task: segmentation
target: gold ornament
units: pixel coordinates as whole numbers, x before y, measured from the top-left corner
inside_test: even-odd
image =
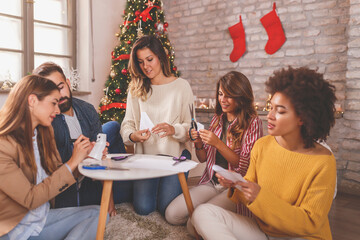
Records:
[[[101,104],[104,106],[109,104],[111,102],[107,95],[105,95],[101,100]]]
[[[113,70],[111,70],[110,75],[111,78],[115,78],[116,76],[116,72]]]
[[[140,37],[144,36],[143,32],[141,28],[138,28],[137,31],[137,38],[142,38]]]
[[[116,33],[115,36],[118,37],[121,35],[118,33]]]

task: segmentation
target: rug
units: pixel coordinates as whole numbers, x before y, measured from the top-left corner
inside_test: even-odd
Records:
[[[187,231],[186,226],[173,226],[167,223],[165,219],[158,212],[154,212],[146,216],[140,216],[134,212],[132,204],[128,203],[125,203],[116,205],[117,214],[115,217],[111,217],[106,227],[105,235],[104,240],[152,240],[156,239],[169,240],[189,240],[194,239]]]

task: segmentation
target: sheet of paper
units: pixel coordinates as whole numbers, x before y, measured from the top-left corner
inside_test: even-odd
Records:
[[[241,175],[241,174],[234,172],[228,170],[221,167],[222,166],[214,165],[213,168],[214,171],[218,173],[223,177],[229,180],[230,180],[235,183],[236,182],[240,181],[242,182],[246,182],[246,181]],[[240,190],[241,190],[241,186],[238,185],[234,186]]]
[[[135,154],[137,155],[130,156],[126,159],[119,162],[113,162],[113,165],[119,166],[125,168],[138,168],[145,169],[166,170],[176,172],[186,172],[195,167],[198,163],[194,161],[190,160],[183,161],[175,165],[173,165],[175,162],[172,157],[153,155],[139,154]]]
[[[154,126],[153,122],[152,122],[146,112],[141,112],[140,123],[140,129],[138,130],[142,130],[147,129],[151,130]]]
[[[204,129],[204,125],[198,122],[196,122],[197,126],[197,130],[200,131],[198,130]]]

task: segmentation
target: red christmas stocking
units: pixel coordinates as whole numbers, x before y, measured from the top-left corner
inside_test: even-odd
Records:
[[[242,22],[241,15],[240,18],[240,22],[228,28],[232,39],[233,41],[234,46],[233,50],[230,55],[230,59],[232,62],[236,62],[244,53],[246,49],[246,45],[244,28]]]
[[[273,54],[283,45],[286,40],[283,28],[282,27],[280,20],[276,12],[276,3],[274,2],[273,6],[273,10],[261,18],[260,20],[266,31],[268,36],[268,41],[265,47],[265,51],[269,54]]]

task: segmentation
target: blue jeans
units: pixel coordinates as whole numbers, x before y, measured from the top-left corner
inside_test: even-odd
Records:
[[[150,179],[131,181],[118,182],[117,188],[114,192],[114,200],[116,203],[125,202],[133,202],[134,209],[137,214],[142,215],[147,215],[156,210],[158,210],[164,217],[165,213],[165,210],[172,200],[182,193],[181,186],[177,175],[172,175],[172,176]],[[187,157],[187,159],[191,159],[191,155],[188,150],[184,150],[182,155]],[[185,173],[186,179],[189,173]]]
[[[95,239],[97,230],[98,221],[100,206],[84,206],[82,207],[74,207],[54,209],[50,209],[46,221],[45,225],[39,236],[33,236],[28,239],[31,240],[45,240],[49,239],[58,240],[64,239],[69,240],[77,240],[81,239],[88,240]],[[9,239],[8,235],[3,235],[5,236],[0,237],[0,240],[7,240]]]
[[[108,152],[111,153],[126,153],[122,138],[120,134],[120,124],[116,121],[111,121],[102,125],[102,130],[107,136],[107,140],[109,143]]]

